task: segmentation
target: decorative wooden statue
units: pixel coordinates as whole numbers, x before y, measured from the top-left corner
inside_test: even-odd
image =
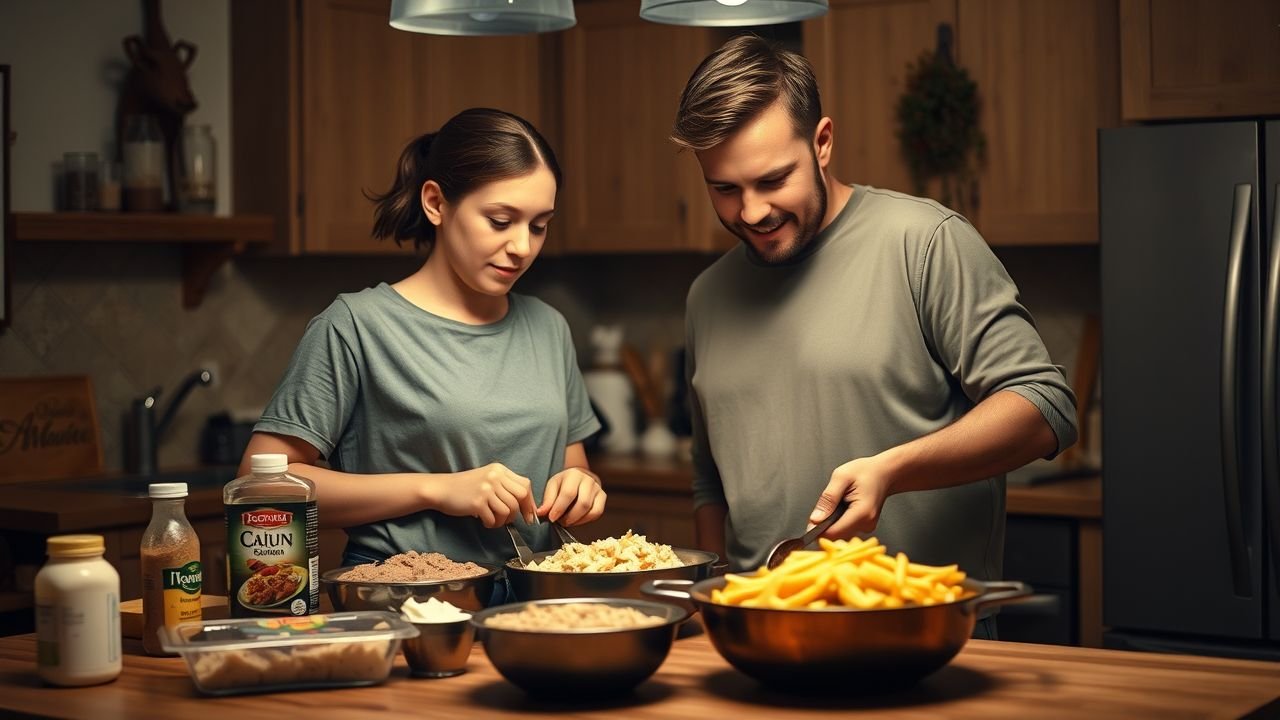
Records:
[[[145,20],[144,36],[131,35],[123,40],[123,47],[131,62],[131,67],[125,79],[117,111],[117,159],[123,159],[126,119],[131,115],[151,115],[157,120],[164,142],[166,184],[171,209],[178,204],[177,184],[184,117],[197,107],[185,72],[195,59],[197,48],[184,40],[172,44],[164,27],[161,15],[160,0],[143,0]],[[161,208],[125,207],[132,210]],[[135,200],[135,205],[147,202]]]

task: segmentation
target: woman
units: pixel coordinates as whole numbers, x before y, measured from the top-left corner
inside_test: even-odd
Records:
[[[504,525],[514,522],[534,549],[551,546],[550,526],[535,516],[576,526],[602,514],[606,496],[588,465],[582,441],[600,428],[587,398],[567,324],[558,312],[536,299],[510,292],[543,248],[561,176],[552,148],[531,124],[509,112],[471,108],[453,117],[437,132],[417,138],[403,152],[392,189],[376,197],[374,236],[412,242],[428,256],[420,270],[400,281],[341,296],[309,324],[282,381],[258,423],[240,467],[246,473],[250,454],[286,452],[294,471],[316,482],[320,525],[346,528],[349,537],[342,565],[370,562],[409,550],[441,552],[453,560],[501,562],[515,554]]]

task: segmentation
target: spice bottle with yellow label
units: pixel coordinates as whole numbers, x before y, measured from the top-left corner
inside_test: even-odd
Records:
[[[202,569],[199,538],[185,515],[184,504],[188,492],[186,483],[154,483],[148,486],[153,505],[151,521],[144,532],[140,548],[142,573],[144,630],[142,635],[144,650],[150,655],[164,655],[158,630],[162,627],[172,627],[181,622],[202,620]]]
[[[318,518],[315,485],[310,479],[289,473],[287,455],[269,453],[251,455],[251,473],[226,484],[223,492],[228,534],[227,557],[229,611],[232,617],[308,615],[319,611]]]

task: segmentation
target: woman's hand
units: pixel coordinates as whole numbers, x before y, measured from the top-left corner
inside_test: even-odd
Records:
[[[589,471],[578,467],[569,467],[549,479],[546,486],[542,505],[537,508],[537,515],[565,526],[584,524],[600,517],[604,511],[606,496],[597,477]]]
[[[533,523],[537,511],[529,479],[519,475],[500,463],[495,462],[482,467],[445,476],[437,490],[435,508],[444,513],[455,516],[472,516],[477,518],[488,528],[496,528],[510,523],[518,516],[523,516],[527,522]]]

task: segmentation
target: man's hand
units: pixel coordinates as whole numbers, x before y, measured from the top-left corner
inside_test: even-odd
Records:
[[[855,459],[836,468],[809,519],[810,527],[824,519],[835,509],[841,499],[847,499],[850,504],[844,515],[825,532],[823,536],[832,539],[847,539],[858,533],[875,531],[882,507],[892,490],[891,471],[880,455]]]
[[[569,467],[548,479],[542,504],[537,509],[537,515],[566,526],[580,525],[595,520],[601,516],[605,508],[606,494],[601,487],[599,480],[593,473],[578,467]]]

